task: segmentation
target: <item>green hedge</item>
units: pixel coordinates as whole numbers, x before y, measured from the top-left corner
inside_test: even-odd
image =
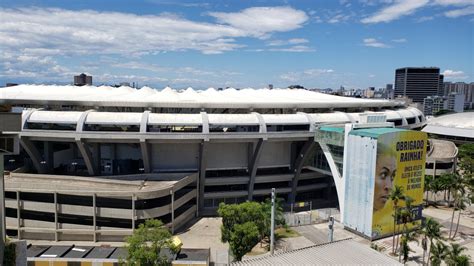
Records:
[[[4,258],[3,265],[8,266],[15,266],[16,255],[15,252],[16,244],[11,242],[7,239],[6,244],[5,242]]]

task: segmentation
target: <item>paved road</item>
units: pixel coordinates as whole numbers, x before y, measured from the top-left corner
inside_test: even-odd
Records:
[[[321,230],[316,228],[312,225],[304,225],[306,226],[293,227],[292,229],[296,230],[296,231],[309,240],[315,244],[321,244],[326,243],[328,242],[328,238],[327,231],[325,230]]]

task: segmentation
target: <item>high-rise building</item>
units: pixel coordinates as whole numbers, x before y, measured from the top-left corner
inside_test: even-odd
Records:
[[[394,99],[394,95],[393,84],[386,84],[385,93],[387,97],[386,98],[390,99]]]
[[[433,67],[404,67],[396,70],[395,75],[395,97],[404,96],[412,99],[416,103],[423,103],[424,98],[431,96],[438,95],[440,80],[440,72],[439,68]]]
[[[83,73],[79,74],[81,75],[74,76],[74,85],[77,86],[92,85],[92,76],[89,76]]]
[[[447,109],[456,112],[463,112],[464,110],[464,95],[460,93],[450,93],[447,97]]]
[[[444,91],[444,75],[439,75],[438,87],[438,91],[437,95],[440,96],[445,96]]]
[[[447,110],[457,112],[464,112],[464,95],[459,93],[451,93],[446,96],[429,96],[424,99],[423,104],[423,111],[425,116],[435,115],[438,111],[443,110]]]
[[[467,109],[472,109],[474,106],[474,82],[469,83],[461,82],[454,82],[456,83],[448,82],[444,82],[444,95],[448,95],[452,93],[464,94],[464,108]]]
[[[423,111],[425,116],[431,116],[444,109],[447,109],[447,103],[443,97],[439,96],[429,96],[424,99],[423,104]]]

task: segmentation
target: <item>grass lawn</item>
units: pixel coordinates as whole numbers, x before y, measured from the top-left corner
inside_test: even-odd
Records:
[[[275,230],[275,234],[277,239],[280,238],[286,238],[297,237],[301,235],[297,232],[289,228],[287,229],[282,227]]]
[[[267,253],[269,250],[269,240],[270,239],[266,238],[259,243],[248,253],[245,255],[252,256],[259,255]],[[275,231],[275,235],[276,239],[286,238],[297,237],[301,235],[297,232],[289,228],[287,229],[283,228],[277,228]]]

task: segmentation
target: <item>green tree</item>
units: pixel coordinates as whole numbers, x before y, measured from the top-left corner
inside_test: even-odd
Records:
[[[246,250],[249,251],[248,246],[253,243],[252,247],[265,238],[270,236],[271,218],[271,202],[268,200],[262,203],[252,202],[246,202],[239,204],[229,204],[221,203],[217,212],[220,217],[222,217],[221,236],[222,243],[229,242],[232,251],[238,260],[246,253],[242,254],[240,253]],[[235,237],[237,228],[240,230],[247,229],[252,229],[249,233],[252,233],[253,227],[247,226],[243,228],[241,226],[248,223],[253,224],[257,229],[258,235],[257,239],[252,237],[244,239]],[[281,206],[282,199],[277,199],[276,203],[275,220],[275,226],[284,225],[283,209]]]
[[[393,236],[392,243],[392,253],[395,254],[395,244],[396,226],[398,219],[398,205],[399,201],[403,199],[404,197],[403,187],[395,185],[390,192],[389,197],[390,201],[391,199],[393,203],[394,214],[393,212],[394,224],[393,233],[392,238]]]
[[[414,225],[414,216],[412,212],[412,205],[414,201],[411,197],[405,195],[404,199],[405,203],[405,207],[401,208],[399,208],[399,215],[398,215],[400,220],[403,225],[402,236],[402,238],[404,238],[405,243],[400,242],[400,246],[399,261],[402,255],[406,256],[406,260],[408,260],[408,255],[410,250],[408,245],[409,241],[411,241],[416,240],[415,236],[416,236],[417,231],[409,232],[408,225],[408,224],[413,223]],[[405,246],[404,248],[402,245],[403,243]]]
[[[265,236],[265,232],[267,231],[265,213],[262,204],[255,202],[245,202],[240,204],[228,204],[222,203],[219,205],[218,214],[222,219],[221,234],[221,238],[222,242],[229,242],[231,234],[234,229],[235,225],[239,224],[243,224],[246,222],[253,222],[257,226],[260,236]]]
[[[167,257],[161,254],[163,249],[168,249],[172,254],[177,252],[177,247],[175,247],[172,240],[172,236],[168,229],[163,224],[160,220],[150,219],[139,225],[138,229],[135,229],[132,236],[126,238],[128,254],[127,261],[128,265],[146,266],[150,265],[170,265],[171,263]]]
[[[430,191],[434,194],[433,196],[434,202],[431,202],[435,205],[437,205],[437,201],[435,197],[434,197],[437,193],[441,191],[443,186],[442,182],[443,180],[439,178],[435,177],[432,178],[430,185]]]
[[[467,249],[464,247],[462,247],[458,244],[451,244],[451,247],[447,250],[446,254],[445,261],[448,266],[468,266],[469,264],[469,260],[470,260],[469,256],[461,254]]]
[[[262,208],[264,213],[265,225],[266,230],[264,236],[265,237],[270,237],[271,225],[271,199],[267,198],[262,204]],[[285,201],[281,198],[276,198],[275,203],[275,226],[281,226],[285,225],[285,221],[283,209],[283,201]]]
[[[428,206],[429,204],[429,191],[431,191],[431,186],[433,182],[433,176],[431,175],[425,175],[424,179],[424,183],[425,199],[425,206]]]
[[[411,232],[406,232],[402,235],[400,243],[400,252],[404,263],[407,263],[409,259],[409,253],[412,251],[409,246],[409,242],[413,241],[417,241],[417,236],[418,234],[416,230]]]
[[[456,173],[446,173],[444,174],[443,174],[437,178],[439,183],[439,188],[444,191],[444,201],[448,203],[448,205],[450,204],[448,200],[448,193],[456,189],[458,177]]]
[[[455,210],[458,210],[458,214],[456,226],[452,239],[454,239],[455,238],[459,228],[460,219],[462,211],[466,209],[469,203],[470,204],[471,203],[471,199],[467,196],[463,194],[459,193],[457,194],[456,195],[456,199],[455,201],[456,203],[454,207]]]
[[[458,152],[458,166],[461,171],[461,174],[465,180],[466,180],[468,185],[473,186],[474,184],[474,180],[473,176],[474,172],[474,144],[470,143],[466,144],[464,144],[459,147]]]
[[[459,173],[462,177],[462,183],[464,184],[466,195],[471,203],[474,202],[474,148],[474,144],[470,143],[468,144],[464,144],[459,147],[458,154],[458,165]]]
[[[252,250],[255,245],[259,241],[260,233],[257,226],[252,222],[246,222],[242,224],[235,224],[233,232],[232,230],[229,243],[232,253],[237,261],[241,261],[242,257],[247,253]]]
[[[431,256],[429,258],[430,261],[433,266],[437,266],[441,265],[441,263],[446,257],[448,252],[448,248],[443,242],[439,241],[435,242],[437,243],[431,243],[431,249],[430,247],[431,252]]]
[[[422,228],[422,234],[424,237],[427,244],[428,244],[426,240],[430,240],[429,241],[428,258],[430,261],[432,248],[434,244],[434,240],[438,241],[442,239],[441,230],[441,225],[435,220],[431,218],[427,218],[424,223],[423,227]]]

